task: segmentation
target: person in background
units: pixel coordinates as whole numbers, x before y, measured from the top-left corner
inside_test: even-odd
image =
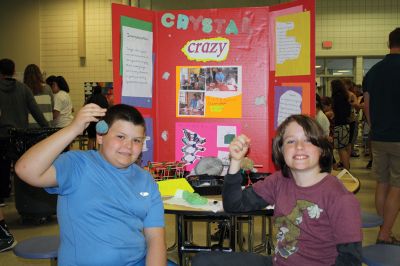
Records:
[[[53,88],[54,81],[55,83],[57,78],[55,75],[50,75],[52,76],[47,77],[45,81],[47,85],[48,84],[50,87],[51,88]]]
[[[197,107],[197,102],[198,100],[197,93],[194,93],[192,96],[192,97],[189,103],[189,107],[190,111],[192,111],[196,109]]]
[[[92,103],[96,104],[102,108],[108,109],[107,108],[109,107],[107,99],[102,93],[102,89],[101,86],[97,85],[93,87],[93,91],[91,96],[86,102],[86,104]],[[88,134],[88,149],[97,149],[96,140],[96,124],[95,122],[91,122],[86,130]]]
[[[384,221],[378,233],[377,243],[382,244],[389,244],[400,245],[400,241],[396,237],[392,235],[392,228],[398,214],[400,207],[400,108],[398,101],[400,97],[400,28],[398,27],[389,34],[389,40],[388,44],[390,51],[383,60],[374,65],[367,73],[364,78],[362,87],[364,92],[364,113],[370,126],[372,153],[373,153],[372,172],[377,179],[377,184],[375,194],[375,202],[377,213],[382,216]]]
[[[349,119],[351,111],[351,106],[349,100],[349,95],[342,81],[338,79],[331,81],[332,94],[334,118],[334,148],[338,150],[340,161],[338,164],[338,167],[343,167],[348,170],[350,169],[350,156],[348,148],[350,141],[350,132]]]
[[[321,98],[317,93],[316,95],[316,120],[323,130],[330,143],[333,142],[333,138],[330,137],[330,121],[322,110],[322,107]]]
[[[72,122],[73,118],[72,111],[73,113],[73,107],[71,99],[69,93],[69,88],[68,84],[65,79],[61,76],[57,76],[52,83],[51,87],[54,94],[54,107],[53,111],[54,123],[53,121],[54,127],[62,128],[68,125]]]
[[[14,128],[24,129],[28,127],[28,115],[30,112],[41,127],[48,127],[48,123],[44,117],[37,104],[30,89],[24,84],[18,81],[13,78],[15,71],[15,63],[11,60],[6,58],[0,60],[0,207],[5,206],[4,199],[10,197],[11,185],[10,179],[11,159],[8,155],[10,148],[10,140],[9,129]],[[14,239],[5,225],[3,213],[0,210],[0,251],[9,250],[15,245]]]
[[[24,75],[24,82],[32,91],[35,99],[39,106],[39,107],[47,121],[49,122],[49,125],[52,125],[53,118],[53,114],[54,100],[53,93],[49,85],[44,82],[42,74],[38,66],[34,64],[30,64],[25,68]],[[29,127],[39,127],[39,126],[34,119],[32,115],[29,114]]]
[[[242,185],[241,164],[250,148],[250,139],[243,134],[235,138],[229,145],[230,159],[230,166],[224,181],[222,194],[224,211],[235,213],[254,211],[262,209],[269,205],[274,205],[274,220],[277,231],[275,253],[273,259],[273,265],[361,265],[361,243],[362,239],[361,220],[361,209],[358,201],[352,193],[348,191],[337,177],[330,175],[332,164],[332,150],[324,132],[314,119],[303,115],[291,115],[278,127],[276,136],[273,141],[273,161],[280,170],[262,180],[243,190]],[[209,252],[200,254],[193,258],[192,266],[220,266],[227,265],[231,266],[246,265],[259,266],[272,265],[270,258],[249,252],[239,253]]]
[[[329,132],[329,136],[328,140],[329,140],[333,149],[334,145],[334,115],[332,107],[333,103],[332,99],[329,97],[325,96],[321,98],[321,102],[322,110],[328,119],[330,124]],[[333,169],[336,170],[341,170],[338,166],[338,164],[335,158],[334,153],[333,155]]]
[[[80,109],[72,123],[33,146],[17,161],[15,168],[19,177],[30,185],[45,188],[47,192],[58,194],[58,203],[57,214],[60,227],[60,247],[58,253],[58,265],[113,265],[158,266],[167,265],[163,205],[157,184],[151,174],[134,163],[142,152],[145,136],[145,120],[138,110],[131,106],[120,104],[112,106],[108,110],[95,104],[87,104]],[[81,135],[90,122],[96,122],[101,118],[97,140],[100,150],[62,152],[76,136]]]
[[[197,93],[196,96],[197,101],[196,102],[196,110],[200,112],[203,112],[204,110],[204,102],[202,98],[202,95],[199,93]]]
[[[349,119],[350,133],[349,138],[350,142],[348,146],[347,145],[348,153],[349,153],[351,157],[359,157],[359,155],[356,149],[355,150],[355,145],[358,135],[358,114],[360,109],[360,105],[357,96],[355,92],[355,84],[352,80],[348,79],[343,79],[343,82],[347,91],[349,95],[349,100],[351,107],[351,111]]]
[[[224,82],[225,78],[225,74],[223,72],[222,68],[218,68],[218,72],[215,75],[215,80],[217,84],[222,83]]]
[[[235,87],[236,89],[237,87],[237,81],[236,81],[237,79],[235,74],[233,73],[229,73],[228,76],[226,83],[227,85],[231,85]]]

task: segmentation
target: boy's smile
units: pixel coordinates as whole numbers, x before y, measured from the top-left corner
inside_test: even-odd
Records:
[[[99,151],[105,159],[113,165],[118,168],[125,168],[129,166],[137,160],[142,151],[143,143],[145,138],[145,134],[143,126],[137,126],[130,122],[122,120],[116,120],[112,125],[109,130],[107,134],[103,135],[97,135],[97,140],[100,145],[100,149]]]

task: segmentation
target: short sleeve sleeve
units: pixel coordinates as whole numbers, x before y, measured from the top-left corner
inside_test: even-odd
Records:
[[[62,154],[54,161],[53,165],[56,170],[56,178],[58,185],[57,187],[46,188],[47,193],[56,194],[64,195],[69,194],[75,190],[79,181],[79,175],[75,174],[76,172],[76,160],[78,156],[72,152],[67,152]]]

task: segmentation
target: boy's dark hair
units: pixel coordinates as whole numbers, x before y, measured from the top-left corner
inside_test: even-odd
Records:
[[[54,82],[56,82],[57,77],[54,75],[52,75],[48,77],[45,82],[50,86],[52,86]]]
[[[389,37],[389,48],[396,48],[394,47],[400,48],[400,29],[399,27],[390,32]]]
[[[104,118],[103,119],[108,125],[108,127],[111,127],[114,122],[118,120],[121,120],[131,122],[135,125],[138,126],[142,126],[146,131],[145,121],[142,115],[135,107],[123,104],[118,104],[113,106],[108,109]]]
[[[285,132],[287,127],[291,122],[295,122],[303,128],[306,137],[310,140],[312,144],[320,148],[321,150],[321,154],[319,159],[319,163],[321,170],[320,172],[331,172],[332,168],[333,158],[332,152],[332,148],[329,142],[322,129],[316,121],[312,118],[308,116],[304,115],[292,115],[282,122],[282,124],[278,127],[276,136],[273,140],[272,151],[272,157],[274,162],[277,167],[281,170],[284,177],[291,177],[291,172],[285,161],[283,151],[283,140]]]
[[[60,90],[62,90],[68,93],[70,92],[68,84],[63,76],[57,76],[55,81],[57,84]]]
[[[11,59],[5,58],[0,60],[0,74],[10,77],[14,75],[15,69],[15,64]]]

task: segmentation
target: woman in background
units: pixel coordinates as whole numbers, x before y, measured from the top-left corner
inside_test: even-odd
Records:
[[[54,105],[53,112],[54,122],[54,127],[63,128],[70,124],[72,122],[73,118],[72,114],[73,110],[72,102],[69,93],[69,87],[65,79],[61,76],[57,76],[52,83],[51,87],[54,94]]]
[[[340,159],[340,164],[346,169],[350,170],[350,155],[349,151],[347,147],[350,142],[350,129],[349,120],[351,112],[351,107],[349,99],[349,95],[346,89],[344,83],[338,79],[331,81],[332,95],[333,104],[334,120],[334,148],[338,150],[338,152]]]
[[[54,98],[53,93],[49,85],[44,82],[42,74],[39,67],[34,64],[30,64],[25,68],[24,75],[24,83],[31,89],[35,99],[39,107],[45,118],[51,126],[53,121],[53,116]],[[40,127],[30,113],[28,118],[29,122],[29,128],[36,128]]]

